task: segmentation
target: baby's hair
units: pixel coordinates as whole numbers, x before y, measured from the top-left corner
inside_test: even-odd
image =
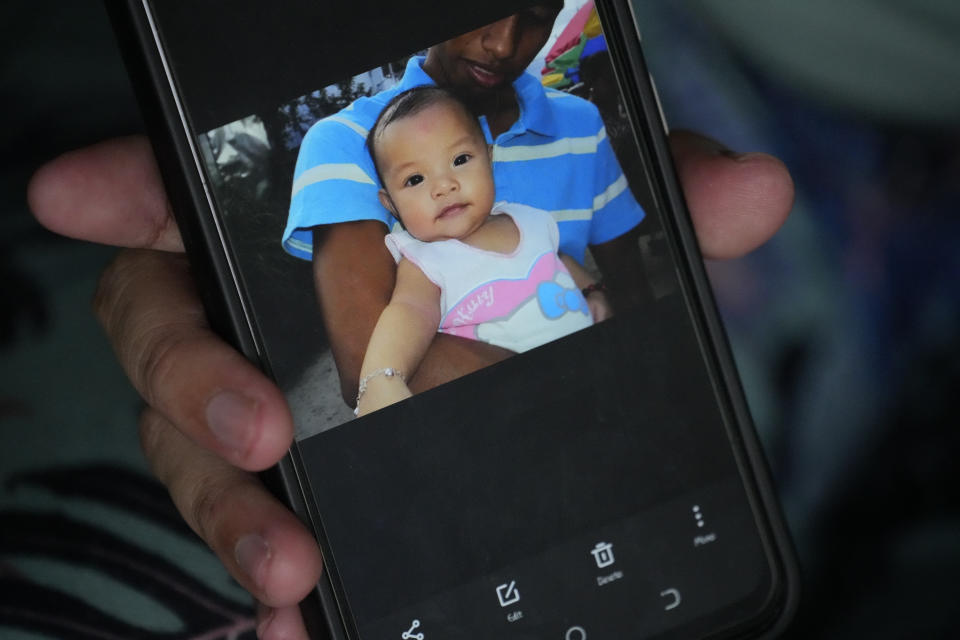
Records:
[[[386,127],[392,123],[404,118],[416,115],[428,107],[445,102],[452,103],[461,110],[475,126],[480,136],[484,138],[483,130],[477,118],[464,102],[449,90],[433,85],[422,85],[402,92],[393,97],[382,110],[368,134],[366,143],[379,180],[383,185],[383,181],[375,149],[376,142]]]

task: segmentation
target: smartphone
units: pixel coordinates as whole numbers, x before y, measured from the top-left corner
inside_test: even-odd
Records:
[[[627,0],[460,1],[245,2],[118,0],[108,5],[213,326],[279,383],[295,415],[296,437],[288,456],[265,478],[315,534],[325,562],[322,580],[301,607],[312,636],[339,640],[487,638],[601,639],[771,637],[784,629],[796,605],[798,580],[790,542],[749,416],[670,158],[664,123],[641,50],[641,32]],[[384,310],[412,292],[427,323],[427,332],[402,319],[383,334]],[[392,398],[354,418],[375,389],[405,389],[405,399]],[[401,113],[400,104],[431,84],[446,90]],[[404,369],[376,365],[381,345],[387,361],[406,348]],[[462,200],[431,210],[452,193]]]

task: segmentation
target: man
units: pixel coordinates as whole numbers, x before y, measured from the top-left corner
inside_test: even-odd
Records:
[[[626,307],[645,291],[635,235],[644,213],[631,194],[595,107],[582,99],[557,92],[546,93],[537,78],[523,73],[549,36],[563,2],[546,2],[431,47],[425,58],[411,58],[400,84],[370,98],[361,98],[345,110],[314,125],[304,138],[297,164],[284,247],[295,256],[314,259],[315,279],[323,316],[339,372],[343,399],[351,405],[355,402],[360,366],[374,325],[391,296],[396,270],[382,239],[395,221],[377,199],[377,174],[364,143],[367,132],[386,103],[399,92],[425,84],[437,84],[457,94],[479,116],[488,142],[494,145],[494,178],[497,200],[520,203],[549,211],[558,222],[561,252],[582,262],[588,245],[601,270],[615,306]],[[511,352],[476,341],[438,334],[410,386],[415,393],[507,357]]]
[[[268,492],[252,473],[274,465],[286,452],[294,435],[290,414],[281,393],[269,379],[209,330],[182,251],[183,247],[148,141],[140,137],[109,141],[62,156],[39,170],[31,182],[29,204],[40,222],[58,234],[127,247],[102,276],[95,303],[96,312],[132,382],[150,405],[141,418],[140,429],[144,453],[154,473],[167,487],[184,520],[212,547],[233,577],[261,603],[257,633],[262,638],[306,638],[296,604],[313,588],[320,574],[320,556],[314,540],[297,518]],[[741,256],[763,243],[782,225],[792,205],[793,185],[783,163],[765,154],[733,154],[716,143],[691,133],[671,136],[674,158],[704,256],[717,259]]]

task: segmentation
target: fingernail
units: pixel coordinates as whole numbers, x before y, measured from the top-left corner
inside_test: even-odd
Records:
[[[720,147],[716,152],[716,154],[733,160],[739,160],[743,158],[746,154],[737,152],[724,147]]]
[[[249,534],[239,539],[235,547],[235,558],[238,565],[254,582],[258,587],[262,588],[266,571],[271,555],[270,547],[264,539],[258,534]]]
[[[213,397],[208,403],[206,409],[206,417],[209,428],[220,443],[232,450],[242,452],[246,450],[255,427],[256,402],[240,394],[230,391],[222,391]]]
[[[745,154],[731,150],[720,142],[710,139],[705,139],[707,148],[715,155],[720,156],[734,160],[740,160]]]
[[[714,139],[698,134],[692,134],[694,140],[700,147],[703,150],[714,155],[736,160],[740,160],[745,154],[731,150],[722,143]]]

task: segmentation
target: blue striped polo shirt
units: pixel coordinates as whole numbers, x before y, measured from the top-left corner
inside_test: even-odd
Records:
[[[544,89],[535,76],[524,74],[514,82],[520,116],[513,126],[493,141],[485,118],[480,118],[488,143],[493,143],[493,164],[496,200],[519,203],[548,211],[559,224],[560,251],[583,263],[587,244],[600,244],[617,237],[639,224],[645,213],[633,197],[606,134],[599,112],[590,102],[563,92]],[[399,84],[376,95],[358,99],[347,108],[314,124],[303,139],[295,169],[289,216],[282,244],[291,255],[312,260],[312,228],[320,225],[368,219],[380,220],[392,229],[396,221],[378,200],[379,181],[366,145],[366,136],[383,107],[398,93],[416,86],[435,83],[422,69],[423,57],[412,57]]]

